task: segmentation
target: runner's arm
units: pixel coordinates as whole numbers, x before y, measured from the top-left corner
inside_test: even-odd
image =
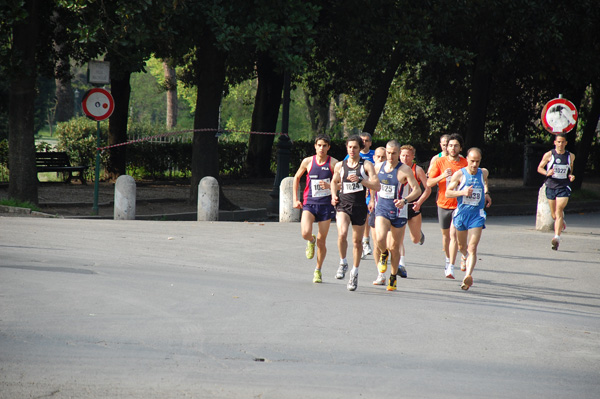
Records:
[[[546,166],[550,160],[551,155],[551,151],[545,153],[541,161],[538,166],[537,171],[541,174],[547,177],[552,175],[553,173],[553,169],[547,170],[546,171]]]
[[[488,179],[489,173],[487,169],[483,168],[482,167],[483,180],[484,178],[485,207],[490,207],[492,204],[492,200],[489,192],[488,183]]]
[[[450,198],[456,198],[461,196],[470,195],[469,190],[470,190],[472,194],[472,186],[467,187],[462,190],[455,190],[460,182],[463,175],[461,169],[453,174],[451,180],[446,189],[445,197]]]
[[[312,157],[308,157],[303,160],[296,173],[294,177],[293,184],[293,207],[301,209],[302,208],[302,204],[298,197],[298,192],[301,178],[306,171],[308,164],[312,161]]]
[[[423,184],[425,189],[422,192],[421,196],[418,199],[413,205],[413,210],[418,211],[422,205],[427,199],[430,195],[432,190],[427,184]],[[416,169],[417,176],[421,182],[425,182],[426,183],[427,179],[426,175],[423,169],[419,166],[417,166]]]

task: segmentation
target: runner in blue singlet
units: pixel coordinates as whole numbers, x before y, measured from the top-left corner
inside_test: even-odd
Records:
[[[481,150],[474,147],[467,152],[467,166],[454,173],[446,190],[446,198],[457,198],[458,205],[453,214],[453,224],[457,233],[458,250],[466,257],[466,265],[465,276],[461,285],[462,290],[467,290],[474,284],[472,275],[477,259],[477,247],[481,237],[482,231],[485,227],[486,214],[484,207],[491,207],[491,198],[488,191],[488,170],[484,168],[479,168],[482,157]]]

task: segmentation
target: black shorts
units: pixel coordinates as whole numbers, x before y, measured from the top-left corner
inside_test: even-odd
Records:
[[[360,226],[365,224],[367,217],[368,213],[368,209],[365,202],[360,203],[341,202],[336,206],[336,211],[345,213],[349,215],[351,220],[352,225],[356,225]]]
[[[407,212],[408,218],[408,220],[412,219],[412,218],[421,214],[421,210],[417,211],[414,210],[412,205],[409,205],[408,210],[408,214]]]
[[[571,193],[571,190],[569,186],[565,186],[565,187],[552,188],[546,187],[546,198],[549,200],[556,200],[557,197],[570,197]]]

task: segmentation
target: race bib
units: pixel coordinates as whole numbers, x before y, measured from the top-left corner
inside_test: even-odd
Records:
[[[463,204],[468,205],[476,206],[480,203],[482,196],[483,192],[483,188],[473,188],[473,193],[469,196],[463,196]]]
[[[331,191],[330,188],[322,188],[320,184],[321,181],[328,183],[330,183],[330,179],[321,179],[319,180],[311,180],[311,184],[312,194],[313,197],[322,197],[331,195]]]
[[[359,182],[344,182],[343,185],[343,193],[351,193],[361,191],[363,190],[363,185]]]
[[[379,193],[378,193],[380,198],[389,199],[395,199],[396,195],[395,190],[396,186],[394,185],[381,184],[381,187]]]
[[[554,172],[552,177],[558,179],[566,179],[568,176],[568,166],[566,165],[556,165],[556,164],[553,166]]]

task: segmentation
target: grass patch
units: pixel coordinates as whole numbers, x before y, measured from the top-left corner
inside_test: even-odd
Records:
[[[12,207],[27,208],[33,211],[41,211],[41,209],[36,205],[30,202],[25,201],[25,202],[14,199],[4,199],[0,200],[0,205],[8,206]]]

